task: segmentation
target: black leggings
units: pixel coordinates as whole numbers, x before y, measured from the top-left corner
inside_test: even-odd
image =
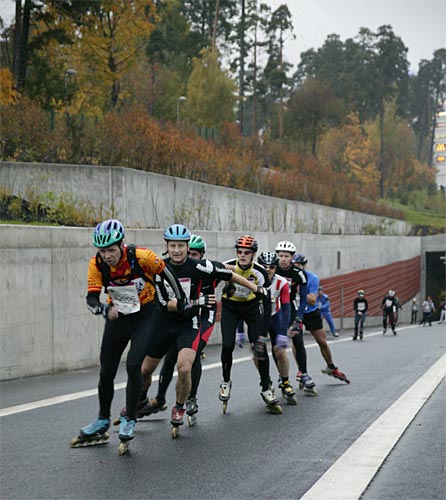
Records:
[[[99,417],[110,418],[111,403],[114,395],[114,381],[122,355],[129,341],[131,342],[126,361],[127,376],[128,375],[126,391],[126,415],[134,419],[134,414],[139,398],[142,386],[141,367],[147,349],[149,338],[156,330],[159,309],[155,303],[150,303],[143,306],[139,312],[125,316],[121,315],[115,320],[106,320],[102,341],[100,356],[100,376],[98,388],[100,407]]]
[[[225,300],[222,304],[221,327],[223,344],[222,345],[221,357],[223,380],[227,382],[230,380],[236,337],[236,331],[240,320],[244,320],[247,325],[249,342],[253,345],[259,336],[266,336],[266,327],[267,323],[264,318],[262,308],[257,300],[243,303],[237,303],[233,301]],[[268,390],[270,383],[269,368],[269,359],[267,355],[264,359],[258,359],[257,365],[261,380],[262,390]]]

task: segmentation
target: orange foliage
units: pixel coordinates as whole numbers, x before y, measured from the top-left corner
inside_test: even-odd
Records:
[[[358,195],[355,187],[348,175],[342,172],[334,172],[327,163],[323,164],[313,157],[305,157],[288,149],[281,143],[265,143],[263,149],[255,138],[242,138],[234,124],[225,125],[217,141],[205,141],[194,132],[170,123],[162,123],[150,117],[143,108],[137,107],[107,112],[101,120],[82,116],[72,116],[69,121],[61,114],[57,114],[52,128],[47,115],[34,104],[23,101],[19,106],[6,106],[2,111],[5,126],[2,131],[2,159],[9,159],[123,166],[278,197],[397,217],[399,213]]]

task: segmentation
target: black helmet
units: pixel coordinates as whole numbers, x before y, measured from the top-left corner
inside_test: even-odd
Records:
[[[279,261],[279,258],[275,252],[267,251],[268,252],[263,252],[259,255],[258,260],[259,263],[263,265],[273,266],[277,266]]]

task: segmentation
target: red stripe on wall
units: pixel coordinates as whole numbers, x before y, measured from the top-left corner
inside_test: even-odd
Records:
[[[367,269],[322,279],[321,283],[330,300],[332,315],[339,318],[341,310],[341,295],[343,295],[343,317],[353,317],[353,302],[359,289],[364,289],[369,306],[368,315],[377,316],[381,314],[381,300],[390,289],[394,290],[402,306],[411,299],[420,291],[421,277],[421,255],[411,259],[396,262],[384,266]]]

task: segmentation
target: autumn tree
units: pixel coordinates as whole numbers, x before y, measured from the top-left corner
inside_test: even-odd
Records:
[[[345,113],[345,107],[342,100],[337,97],[329,86],[312,79],[307,79],[303,85],[292,93],[289,100],[287,113],[285,118],[286,124],[286,138],[301,141],[304,145],[309,146],[313,156],[316,156],[318,139],[322,133],[330,127],[340,123]]]
[[[377,165],[377,156],[371,146],[371,141],[361,125],[357,114],[351,113],[346,118],[345,122],[338,127],[332,127],[322,136],[319,147],[318,159],[321,163],[330,167],[333,172],[344,173],[357,188],[357,193],[368,198],[376,199],[378,193],[380,175]]]
[[[194,67],[188,82],[187,93],[187,99],[185,107],[186,115],[190,123],[197,126],[212,127],[220,128],[225,121],[235,121],[235,115],[234,111],[236,102],[235,91],[236,93],[236,85],[229,77],[226,72],[222,70],[219,64],[217,53],[211,49],[203,49],[200,58],[195,58],[193,63]]]

